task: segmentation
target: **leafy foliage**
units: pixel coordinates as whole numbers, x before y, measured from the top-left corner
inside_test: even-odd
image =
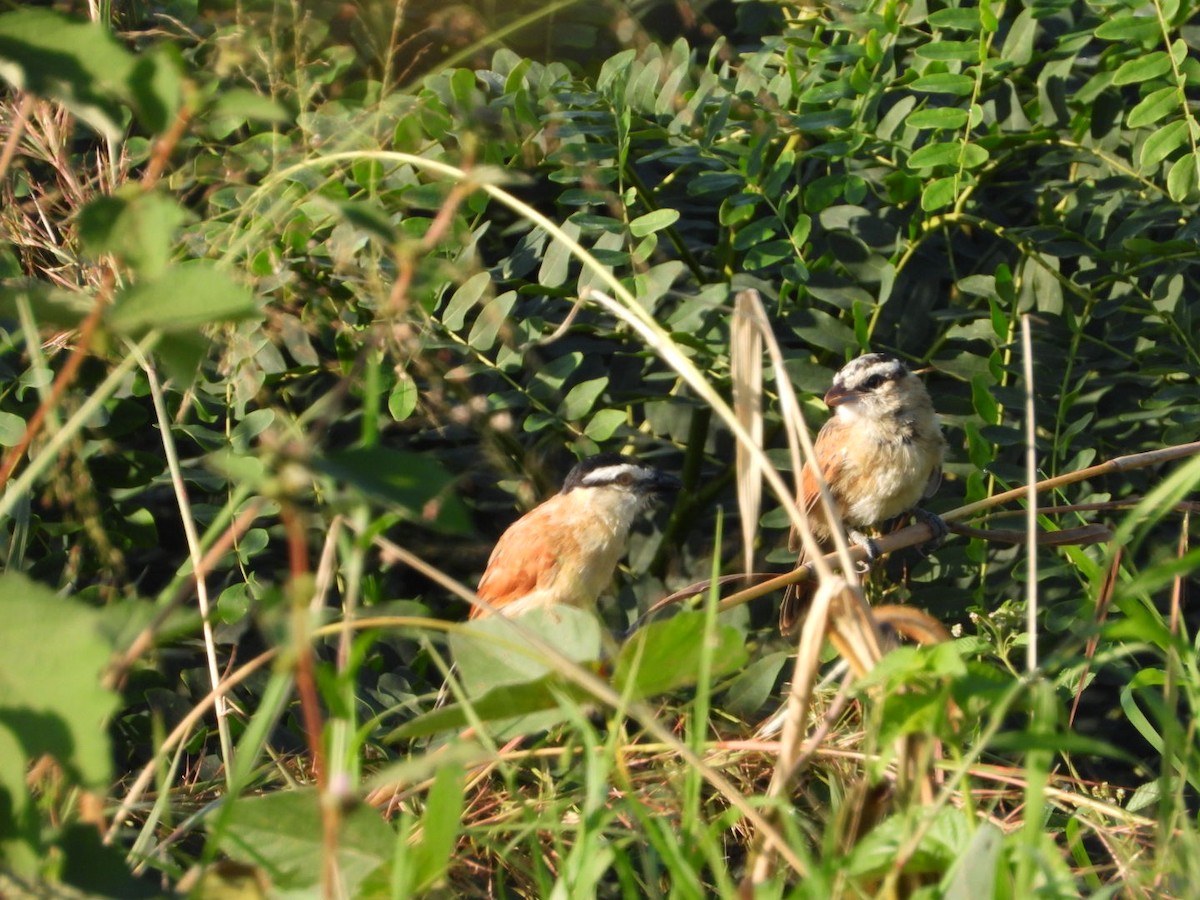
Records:
[[[678,360],[729,396],[731,291],[757,287],[807,413],[847,356],[884,347],[924,366],[953,449],[938,507],[948,510],[1023,483],[1027,395],[1039,472],[1064,476],[1106,459],[1196,440],[1200,424],[1198,31],[1179,1],[888,2],[806,6],[712,3],[688,36],[651,34],[664,5],[559,5],[547,13],[425,10],[385,23],[376,9],[264,6],[111,28],[35,8],[0,14],[0,75],[6,82],[0,223],[0,425],[6,570],[0,589],[12,650],[0,667],[0,854],[20,884],[62,883],[115,897],[139,890],[134,865],[208,892],[261,876],[277,888],[404,896],[450,886],[462,894],[733,894],[773,828],[783,836],[769,881],[818,896],[891,891],[1067,896],[1116,886],[1184,895],[1197,853],[1196,622],[1179,599],[1197,565],[1178,511],[1200,482],[1196,461],[1165,471],[1111,470],[1059,488],[1052,503],[1095,504],[1116,523],[1113,547],[1043,549],[1032,582],[1022,552],[956,539],[870,591],[920,604],[966,634],[957,642],[891,653],[858,687],[856,710],[820,693],[826,735],[790,797],[764,791],[774,759],[742,743],[788,676],[769,605],[685,613],[606,645],[671,588],[738,565],[742,549],[715,517],[733,503],[732,438]],[[530,670],[496,621],[458,632],[454,580],[472,585],[504,523],[551,491],[572,458],[603,448],[636,448],[686,481],[674,509],[634,535],[615,605],[539,634],[562,654]],[[943,740],[947,781],[934,803],[904,794],[899,745],[918,736]],[[759,521],[759,559],[790,566],[777,505]],[[456,704],[435,710],[446,632],[465,687]],[[517,713],[539,716],[529,750],[500,752]],[[371,777],[395,824],[348,802]],[[1040,518],[1046,530],[1089,522],[1097,511],[1079,506]],[[422,34],[468,39],[402,60]],[[987,760],[1021,773],[1012,793],[978,791],[1001,784]],[[1022,322],[1032,330],[1033,381],[1023,377]],[[1040,677],[1020,678],[1031,641],[1040,647]],[[612,49],[602,59],[570,50],[598,37]],[[768,402],[768,447],[786,425]],[[98,845],[101,827],[129,861]],[[474,739],[443,737],[468,723]]]

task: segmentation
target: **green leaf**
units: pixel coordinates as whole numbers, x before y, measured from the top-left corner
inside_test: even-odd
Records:
[[[264,869],[276,890],[296,892],[313,889],[321,885],[327,853],[334,853],[337,881],[335,892],[342,896],[356,896],[356,887],[391,858],[396,839],[393,829],[369,806],[361,804],[340,810],[337,819],[337,832],[327,846],[319,796],[313,789],[277,790],[263,795],[236,798],[225,821],[223,830],[213,836],[220,851],[237,861]]]
[[[461,533],[469,529],[469,518],[460,500],[452,490],[454,478],[439,462],[427,455],[381,447],[351,449],[313,458],[310,463],[315,470],[345,482],[361,491],[366,497],[386,501],[399,507],[410,520],[444,532]]]
[[[755,271],[767,268],[781,262],[795,258],[795,249],[791,242],[786,240],[777,240],[760,243],[751,248],[742,260],[743,268],[747,271]]]
[[[0,412],[0,446],[11,447],[19,443],[25,433],[26,423],[24,419],[12,413],[6,412]]]
[[[502,616],[491,616],[469,622],[462,630],[450,633],[451,654],[459,668],[460,680],[468,697],[478,697],[498,685],[526,683],[554,672],[553,666],[538,653],[530,651],[525,633],[531,632],[546,641],[565,657],[576,663],[589,663],[599,660],[601,652],[601,633],[599,621],[592,612],[561,605],[552,609],[532,609],[514,619]]]
[[[916,78],[909,86],[910,90],[924,93],[945,94],[960,96],[970,95],[974,90],[975,80],[967,75],[951,73],[937,73]]]
[[[1143,15],[1121,15],[1102,22],[1094,31],[1094,35],[1101,39],[1126,43],[1142,43],[1157,42],[1163,35],[1156,17]]]
[[[790,657],[789,653],[780,651],[768,654],[752,662],[736,677],[726,693],[724,706],[732,713],[748,718],[754,716],[773,694],[778,675]]]
[[[970,31],[978,31],[980,27],[980,18],[977,10],[969,7],[941,9],[929,14],[927,21],[936,28]]]
[[[602,654],[600,625],[593,613],[567,606],[558,606],[552,609],[532,609],[514,618],[495,615],[473,621],[450,635],[450,648],[459,672],[459,681],[475,716],[489,724],[494,735],[502,738],[544,729],[566,718],[559,704],[565,698],[581,703],[588,696],[581,689],[561,678],[550,661],[529,646],[527,634],[532,632],[573,662],[593,669]],[[388,740],[423,736],[461,727],[468,721],[462,705],[450,705],[426,713],[395,730]]]
[[[623,644],[618,655],[613,678],[616,689],[621,693],[631,689],[633,697],[647,697],[695,684],[704,654],[701,644],[706,638],[707,615],[703,612],[680,613],[667,621],[652,623],[639,630]],[[710,638],[716,643],[712,649],[713,677],[744,667],[747,657],[745,642],[739,629],[718,624]]]
[[[1034,40],[1037,30],[1037,23],[1034,10],[1029,7],[1021,10],[1013,20],[1000,51],[1001,59],[1015,66],[1022,67],[1027,66],[1033,58]]]
[[[159,277],[136,283],[118,293],[106,315],[107,324],[118,333],[137,337],[154,328],[169,334],[194,331],[205,325],[221,322],[232,322],[252,318],[258,315],[257,305],[247,289],[235,281],[224,271],[208,261],[197,260],[184,263],[165,269]]]
[[[165,132],[177,117],[182,101],[184,77],[184,66],[179,49],[172,44],[162,43],[154,46],[140,54],[129,79],[130,94],[141,121],[149,131],[157,133]]]
[[[1167,181],[1168,195],[1177,202],[1182,202],[1197,190],[1198,182],[1198,173],[1200,173],[1200,159],[1195,152],[1190,152],[1174,162],[1168,172]]]
[[[561,406],[561,413],[566,420],[573,421],[580,420],[590,413],[594,405],[609,383],[608,375],[582,382],[574,386],[565,397]]]
[[[482,296],[484,292],[491,284],[491,275],[486,271],[480,271],[471,276],[458,287],[451,297],[442,313],[442,322],[445,327],[453,331],[459,331],[464,327],[466,315]]]
[[[919,57],[930,60],[953,61],[977,61],[980,57],[980,44],[976,41],[936,41],[917,46],[913,51]]]
[[[421,820],[421,841],[413,850],[413,867],[412,890],[419,894],[433,887],[444,878],[455,850],[465,803],[465,771],[460,764],[448,764],[438,768],[426,799],[425,812]]]
[[[1171,69],[1171,59],[1165,51],[1157,51],[1126,61],[1116,71],[1113,76],[1112,83],[1117,86],[1139,83],[1167,74]]]
[[[217,94],[210,111],[210,122],[215,124],[227,134],[248,122],[260,122],[272,124],[282,124],[290,121],[292,117],[285,107],[273,99],[261,93],[241,88],[230,88]]]
[[[923,109],[913,113],[906,119],[906,124],[912,127],[920,129],[958,129],[964,127],[968,120],[968,110],[956,107],[940,107],[942,108]]]
[[[516,291],[508,291],[487,302],[480,311],[468,335],[468,343],[472,348],[482,351],[490,350],[495,344],[501,329],[504,325],[517,299]]]
[[[176,233],[187,214],[176,201],[156,191],[147,193],[135,185],[128,185],[117,193],[96,198],[81,209],[79,217],[79,232],[85,251],[94,256],[111,253],[123,260],[142,279],[154,279],[161,276],[169,263]]]
[[[928,144],[918,149],[910,156],[908,161],[910,168],[917,169],[932,168],[938,166],[957,166],[960,149],[960,144],[947,142]]]
[[[118,695],[101,686],[101,674],[108,663],[112,647],[102,637],[99,618],[94,610],[15,573],[0,574],[0,621],[4,622],[6,645],[0,657],[0,727],[16,736],[27,762],[45,754],[54,758],[73,780],[89,787],[106,786],[110,775],[111,760],[106,718],[117,708]]]
[[[680,217],[679,211],[672,209],[659,209],[641,216],[630,222],[629,229],[633,236],[640,237],[662,230],[674,224]]]
[[[353,227],[377,238],[390,245],[396,238],[396,230],[385,210],[374,202],[356,200],[338,202],[336,206],[342,218]]]
[[[1142,145],[1139,154],[1139,167],[1144,172],[1156,166],[1180,146],[1184,145],[1188,137],[1188,124],[1184,119],[1172,122],[1150,135]]]
[[[474,717],[488,724],[493,735],[500,739],[547,729],[566,719],[568,715],[560,708],[563,701],[586,702],[588,694],[572,684],[565,683],[557,675],[551,674],[533,680],[516,684],[502,684],[470,700],[470,710]],[[471,720],[464,705],[449,704],[420,715],[397,728],[385,738],[389,742],[423,737],[464,728]]]
[[[597,443],[603,443],[610,439],[617,429],[624,424],[627,418],[627,413],[620,409],[603,409],[596,412],[588,423],[584,431],[586,436]]]
[[[959,179],[953,176],[933,180],[928,184],[922,192],[921,199],[921,209],[928,212],[948,206],[954,202],[958,189]]]
[[[388,410],[394,421],[400,422],[410,417],[415,410],[419,396],[419,391],[413,378],[406,372],[400,372],[388,398]]]
[[[107,29],[97,24],[77,21],[51,10],[26,8],[0,15],[0,76],[16,89],[62,103],[73,115],[110,140],[118,140],[124,132],[126,115],[121,105],[132,101],[129,83],[138,59],[122,46]]]
[[[1179,90],[1174,87],[1166,87],[1147,94],[1127,115],[1126,124],[1129,128],[1137,128],[1152,124],[1172,112],[1180,108]]]
[[[546,287],[558,287],[566,281],[572,256],[571,250],[561,241],[554,239],[550,243],[545,252],[537,279],[538,283]],[[565,235],[573,240],[578,240],[581,230],[578,225],[569,220],[562,224],[561,229]]]

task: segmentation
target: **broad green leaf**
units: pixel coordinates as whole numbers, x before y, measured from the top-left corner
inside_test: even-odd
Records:
[[[603,443],[610,439],[617,429],[623,425],[627,418],[627,413],[620,409],[603,409],[596,412],[589,421],[584,431],[586,436],[597,443]]]
[[[0,574],[0,621],[4,622],[6,645],[0,657],[0,727],[15,735],[28,762],[46,753],[55,759],[71,779],[89,787],[107,786],[112,761],[106,719],[117,707],[118,695],[101,686],[101,676],[113,649],[103,637],[97,612],[17,573]]]
[[[969,31],[980,31],[980,18],[977,10],[969,7],[941,9],[929,14],[927,21],[933,26],[939,29],[949,29]]]
[[[110,140],[118,140],[124,131],[126,115],[121,105],[132,100],[129,83],[138,59],[122,46],[107,29],[97,24],[75,20],[48,9],[25,8],[0,15],[0,76],[16,89],[62,103],[73,115]]]
[[[671,226],[680,218],[680,213],[674,209],[659,209],[636,218],[629,224],[630,232],[636,237],[643,237]]]
[[[565,397],[561,406],[561,413],[567,420],[576,421],[587,416],[609,383],[608,375],[578,383],[572,388]]]
[[[631,689],[633,697],[647,697],[695,684],[702,659],[707,617],[703,612],[680,613],[667,621],[652,623],[639,630],[623,644],[617,658],[613,679],[615,688],[622,693]],[[713,677],[741,668],[745,664],[747,656],[744,638],[736,628],[718,624],[710,638],[717,643],[712,651]]]
[[[1101,39],[1126,43],[1142,43],[1155,42],[1162,39],[1162,31],[1156,17],[1151,15],[1122,15],[1101,22],[1094,31],[1094,35]]]
[[[546,729],[567,719],[567,714],[559,707],[563,701],[585,703],[589,696],[578,687],[552,674],[528,681],[512,684],[501,684],[477,697],[470,697],[470,709],[474,717],[488,724],[492,735],[500,739]],[[397,728],[385,738],[389,742],[423,737],[464,728],[471,720],[464,706],[456,703],[445,705],[419,715]]]
[[[985,164],[989,158],[989,152],[982,146],[975,143],[962,144],[962,168],[969,171],[976,169]]]
[[[9,412],[0,412],[0,446],[11,447],[19,443],[25,432],[26,422],[21,417]]]
[[[762,198],[758,195],[751,193],[740,193],[722,200],[717,218],[722,226],[730,227],[744,223],[753,219],[757,207]]]
[[[374,202],[359,200],[348,200],[336,203],[336,207],[344,221],[358,231],[365,232],[389,245],[396,239],[396,229],[385,210]]]
[[[734,680],[725,696],[724,706],[732,713],[748,718],[754,716],[773,694],[779,673],[789,658],[789,654],[783,651],[768,654],[751,662]]]
[[[567,279],[572,254],[569,248],[559,240],[555,239],[550,241],[543,258],[541,268],[538,274],[538,283],[547,287],[557,287],[562,285]],[[561,227],[566,236],[574,240],[579,238],[581,230],[578,225],[568,220]]]
[[[554,672],[554,667],[537,652],[530,652],[526,632],[535,633],[574,663],[587,663],[599,660],[601,652],[600,622],[592,612],[560,605],[552,609],[534,609],[515,618],[492,616],[472,621],[462,630],[450,634],[451,653],[459,668],[460,680],[469,697],[479,697],[497,685],[526,683]]]
[[[1186,143],[1188,136],[1188,123],[1184,120],[1178,120],[1168,124],[1148,137],[1142,145],[1139,155],[1139,167],[1144,172],[1156,166],[1179,147]]]
[[[1137,128],[1152,124],[1172,112],[1180,108],[1179,90],[1174,87],[1166,87],[1147,94],[1128,114],[1126,120],[1126,125],[1131,128]]]
[[[276,891],[298,891],[315,890],[320,886],[328,852],[335,853],[336,891],[341,896],[356,896],[356,887],[391,858],[396,839],[393,829],[369,806],[361,804],[340,810],[337,817],[338,829],[331,846],[327,846],[319,795],[314,789],[292,789],[225,800],[233,805],[220,832],[213,835],[219,849],[232,859],[264,869]]]
[[[213,118],[231,120],[240,126],[246,122],[282,123],[291,121],[291,115],[279,102],[259,92],[234,87],[220,92],[213,102],[210,113]]]
[[[980,57],[980,47],[978,42],[972,41],[936,41],[914,47],[913,53],[922,58],[932,60],[957,61],[977,61]]]
[[[910,156],[908,161],[910,168],[917,169],[932,168],[938,166],[957,166],[960,150],[960,144],[947,142],[928,144],[918,149]]]
[[[967,75],[951,73],[938,73],[919,77],[909,84],[909,90],[923,93],[946,94],[961,96],[968,96],[974,91],[975,80]]]
[[[958,190],[959,181],[956,177],[950,176],[932,181],[923,189],[921,197],[921,208],[925,211],[933,211],[949,205],[954,201]]]
[[[476,620],[450,635],[450,649],[458,670],[458,678],[476,717],[489,723],[493,734],[501,738],[544,729],[566,718],[559,702],[566,697],[582,703],[587,695],[557,673],[552,662],[529,646],[527,634],[532,632],[569,660],[591,669],[596,665],[602,653],[600,623],[591,612],[560,605],[552,609],[533,609],[516,617],[492,616]],[[396,739],[422,736],[462,727],[469,721],[462,706],[455,704],[428,712],[398,728],[391,737]]]
[[[131,97],[139,118],[147,130],[156,133],[165,132],[177,118],[183,98],[184,70],[185,66],[179,48],[169,43],[159,43],[140,53],[128,81]]]
[[[466,315],[479,300],[491,283],[491,274],[486,271],[480,271],[471,276],[456,289],[448,301],[442,314],[442,324],[451,331],[459,331],[464,327]]]
[[[128,185],[115,194],[98,197],[82,209],[79,216],[79,234],[85,248],[90,255],[114,254],[132,268],[140,279],[154,279],[161,276],[169,263],[176,233],[187,215],[176,201],[156,191],[147,193],[135,185]]]
[[[1037,25],[1034,10],[1029,7],[1021,10],[1013,20],[1002,46],[1000,54],[1001,58],[1010,64],[1020,67],[1027,66],[1032,59]]]
[[[400,422],[410,417],[415,410],[419,396],[419,392],[413,379],[407,372],[400,372],[388,398],[388,410],[394,421]]]
[[[1189,152],[1173,163],[1168,171],[1167,182],[1168,192],[1171,198],[1177,202],[1183,202],[1197,189],[1200,170],[1200,159],[1195,152]]]
[[[955,107],[941,107],[943,108],[922,109],[908,116],[906,124],[912,127],[920,129],[959,129],[966,125],[968,118],[967,110]]]
[[[1114,74],[1112,82],[1115,86],[1139,83],[1167,74],[1171,69],[1171,59],[1165,51],[1157,51],[1127,61],[1120,66]]]
[[[166,268],[159,277],[136,283],[118,293],[106,315],[107,322],[114,331],[137,338],[154,328],[167,333],[193,332],[204,325],[248,319],[258,315],[257,305],[247,289],[233,280],[226,272],[208,261],[196,260]]]
[[[490,350],[495,344],[501,329],[504,325],[517,299],[516,291],[508,291],[487,302],[480,311],[468,335],[468,343],[472,348],[482,351]]]
[[[742,265],[748,271],[757,271],[793,258],[795,254],[795,249],[790,241],[782,240],[777,240],[755,244],[743,258]]]
[[[20,315],[18,307],[20,301],[27,301],[32,309],[36,323],[42,327],[76,328],[87,315],[95,301],[94,297],[83,291],[68,291],[55,288],[44,282],[31,279],[19,279],[0,283],[0,315],[14,321],[18,320]]]

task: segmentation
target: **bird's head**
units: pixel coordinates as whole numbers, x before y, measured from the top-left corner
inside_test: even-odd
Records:
[[[846,364],[836,375],[823,400],[842,419],[851,420],[863,417],[872,418],[887,415],[900,415],[916,406],[932,407],[929,396],[920,379],[910,371],[904,363],[889,354],[875,352],[863,355]]]
[[[646,508],[655,500],[679,489],[681,483],[678,479],[632,457],[614,453],[602,453],[579,462],[569,473],[562,488],[562,493],[567,494],[576,491],[589,491],[602,492],[622,504],[631,504],[639,511]]]

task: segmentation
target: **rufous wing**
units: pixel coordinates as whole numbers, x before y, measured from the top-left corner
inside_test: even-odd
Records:
[[[552,543],[555,531],[547,526],[547,505],[543,504],[524,516],[502,534],[491,554],[487,567],[477,589],[477,595],[499,611],[508,605],[528,596],[539,588],[544,588],[555,576],[560,561]],[[472,606],[469,618],[476,619],[487,615],[489,611],[479,606]]]

